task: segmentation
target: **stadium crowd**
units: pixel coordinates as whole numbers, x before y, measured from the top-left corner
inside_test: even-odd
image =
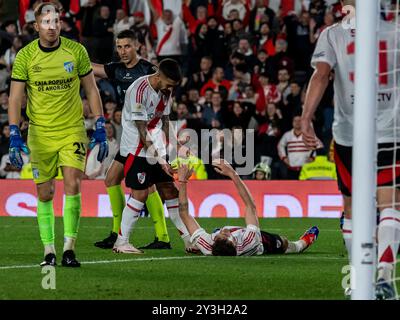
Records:
[[[236,129],[231,142],[245,148],[244,129],[255,129],[254,164],[266,161],[270,169],[268,173],[272,179],[298,179],[303,165],[313,161],[315,154],[306,149],[301,137],[300,117],[308,81],[312,73],[310,62],[317,39],[324,29],[342,18],[340,1],[331,0],[111,0],[57,1],[63,8],[62,36],[81,42],[86,48],[93,63],[105,64],[119,59],[113,47],[116,34],[129,28],[135,32],[140,43],[138,55],[155,64],[167,56],[180,62],[185,76],[176,93],[171,119],[177,121],[178,129],[191,128],[198,132],[202,129]],[[0,178],[16,178],[29,176],[29,164],[21,172],[8,164],[9,130],[7,115],[10,74],[17,51],[35,38],[33,8],[43,1],[19,0],[17,7],[13,1],[0,1]],[[114,84],[106,79],[98,79],[97,84],[100,90],[107,122],[106,126],[110,149],[109,159],[99,167],[89,151],[86,172],[88,179],[101,179],[117,151],[121,135],[121,103],[117,101]],[[314,122],[315,130],[323,145],[324,154],[329,153],[332,138],[331,131],[333,116],[333,73],[331,83],[319,107]],[[85,122],[89,135],[93,132],[94,118],[90,111],[86,97],[82,94]],[[26,138],[28,126],[28,119],[23,109],[22,134]],[[220,178],[207,164],[205,177],[211,179]],[[221,143],[211,153],[224,151]]]

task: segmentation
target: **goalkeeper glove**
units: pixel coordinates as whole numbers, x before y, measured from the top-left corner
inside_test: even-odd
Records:
[[[28,155],[29,151],[27,146],[24,142],[21,136],[21,134],[18,126],[16,125],[10,125],[10,138],[9,157],[11,164],[18,169],[22,169],[22,167],[24,163],[21,155],[21,151]]]
[[[99,151],[97,157],[97,161],[101,162],[105,161],[104,160],[108,155],[109,149],[108,151],[108,146],[105,129],[105,118],[103,117],[99,117],[96,122],[95,125],[95,131],[92,136],[89,146],[90,150],[91,149],[98,143],[99,143]]]

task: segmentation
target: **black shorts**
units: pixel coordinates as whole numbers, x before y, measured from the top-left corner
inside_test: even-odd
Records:
[[[114,160],[117,161],[122,164],[125,165],[125,163],[127,159],[128,158],[123,156],[119,153],[121,152],[119,150],[118,153],[115,155]]]
[[[285,253],[286,249],[285,247],[284,249],[284,242],[282,238],[278,235],[276,234],[272,234],[261,230],[262,241],[264,249],[263,255],[264,254],[281,254]]]
[[[377,180],[377,186],[393,186],[395,183],[397,187],[400,183],[400,168],[396,165],[400,165],[400,144],[397,144],[396,150],[396,154],[394,154],[394,143],[383,143],[378,145],[378,150],[377,163],[378,167]],[[334,155],[338,180],[338,187],[342,194],[350,197],[352,194],[352,147],[343,146],[336,143],[334,145]],[[394,166],[393,163],[394,157],[395,155],[396,169],[393,170]],[[386,168],[384,166],[392,166]]]
[[[174,181],[172,177],[165,173],[160,164],[150,164],[145,157],[136,157],[131,154],[129,154],[126,160],[124,167],[125,185],[130,188],[136,190],[142,190],[146,189],[154,184],[158,183],[167,182],[172,182]]]

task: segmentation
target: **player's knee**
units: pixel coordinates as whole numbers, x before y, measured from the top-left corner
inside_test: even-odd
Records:
[[[78,194],[80,191],[80,184],[81,180],[77,177],[76,178],[72,178],[67,180],[64,180],[64,191],[66,194],[73,195]]]
[[[116,173],[114,173],[114,175],[112,170],[109,170],[107,173],[104,181],[105,185],[107,188],[121,184],[123,177]]]
[[[161,183],[157,184],[157,189],[164,200],[169,200],[177,198],[179,196],[179,192],[178,190],[173,183],[168,183]]]
[[[48,188],[48,189],[43,190],[38,190],[38,197],[41,202],[47,202],[53,200],[54,194],[54,190],[52,188]]]
[[[119,184],[114,180],[116,180],[114,176],[113,178],[112,175],[107,174],[104,181],[106,187],[108,188],[114,186]]]

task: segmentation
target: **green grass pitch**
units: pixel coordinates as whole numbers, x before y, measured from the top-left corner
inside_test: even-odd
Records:
[[[261,219],[260,223],[263,230],[285,235],[292,240],[297,240],[309,226],[318,225],[321,233],[315,244],[302,254],[262,256],[254,257],[206,257],[184,253],[183,244],[170,221],[167,221],[173,250],[148,250],[142,255],[115,254],[110,251],[94,247],[93,243],[106,237],[110,230],[111,220],[102,218],[82,218],[77,246],[77,256],[83,265],[78,270],[56,266],[56,289],[43,289],[41,284],[44,275],[38,265],[42,258],[42,247],[39,237],[36,219],[30,218],[0,217],[0,299],[143,299],[147,300],[160,299],[208,299],[212,300],[241,299],[343,299],[342,280],[344,276],[341,269],[348,263],[337,219]],[[133,242],[137,247],[153,241],[154,233],[151,220],[143,217],[138,223],[132,237]],[[209,231],[216,227],[226,225],[243,225],[243,219],[215,219],[199,219],[200,224]],[[60,266],[62,247],[62,219],[56,218],[56,248],[58,252],[58,263]]]

